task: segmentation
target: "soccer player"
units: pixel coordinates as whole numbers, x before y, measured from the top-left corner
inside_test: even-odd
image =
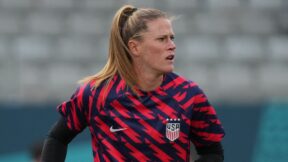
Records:
[[[59,105],[57,109],[62,116],[51,129],[45,143],[41,162],[64,162],[68,143],[79,133],[88,127],[91,133],[94,162],[116,161],[121,162],[141,161],[158,162],[189,162],[190,142],[193,142],[200,157],[196,162],[222,162],[224,157],[221,141],[224,135],[224,131],[214,109],[209,103],[205,95],[195,82],[187,80],[173,72],[176,46],[174,42],[174,34],[171,24],[171,19],[162,11],[150,8],[135,8],[130,5],[125,5],[118,10],[114,17],[111,30],[108,61],[102,70],[96,74],[83,79],[82,83],[69,100]]]

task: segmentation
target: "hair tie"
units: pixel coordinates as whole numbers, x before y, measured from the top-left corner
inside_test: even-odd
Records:
[[[133,13],[138,10],[137,8],[133,8],[131,12],[132,13]]]
[[[136,8],[132,8],[131,10],[124,14],[128,17],[130,16],[138,9]]]

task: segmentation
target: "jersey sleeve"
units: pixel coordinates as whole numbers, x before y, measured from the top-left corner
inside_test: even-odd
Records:
[[[73,94],[70,99],[64,102],[57,107],[58,112],[60,113],[65,120],[65,122],[68,128],[73,131],[77,132],[81,132],[87,125],[87,119],[86,121],[87,111],[87,102],[86,98],[87,94],[85,92],[85,87],[84,85],[80,85]]]
[[[221,142],[222,138],[224,137],[225,133],[220,121],[217,116],[214,108],[209,102],[206,95],[204,93],[198,86],[193,86],[193,90],[195,93],[193,97],[192,111],[191,122],[191,133],[192,137],[191,139],[193,143],[196,147],[199,146],[205,146],[210,145],[214,143]]]

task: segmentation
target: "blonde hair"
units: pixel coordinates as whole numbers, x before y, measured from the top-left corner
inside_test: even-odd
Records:
[[[135,71],[133,67],[133,61],[130,55],[130,52],[127,46],[129,39],[136,39],[141,41],[140,33],[147,30],[147,22],[154,20],[158,18],[167,18],[167,14],[157,9],[147,8],[142,8],[138,9],[131,5],[125,5],[116,12],[112,22],[112,26],[110,34],[109,47],[108,60],[105,66],[96,74],[85,78],[79,81],[80,83],[84,83],[92,81],[95,81],[94,87],[98,87],[103,81],[107,80],[107,84],[112,80],[113,76],[117,73],[125,80],[127,86],[129,86],[135,92],[134,86],[137,84],[137,76]]]

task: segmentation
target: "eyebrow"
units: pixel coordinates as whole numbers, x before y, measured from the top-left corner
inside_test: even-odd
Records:
[[[163,34],[155,34],[156,37],[163,36],[167,36],[176,35],[173,33],[165,33]],[[154,36],[154,34],[145,34],[148,36]]]
[[[172,33],[170,34],[162,34],[157,36],[174,36],[176,34]]]
[[[137,36],[142,36],[155,37],[162,37],[171,36],[175,36],[175,33],[159,34],[153,34],[147,33],[145,34],[140,34]]]

